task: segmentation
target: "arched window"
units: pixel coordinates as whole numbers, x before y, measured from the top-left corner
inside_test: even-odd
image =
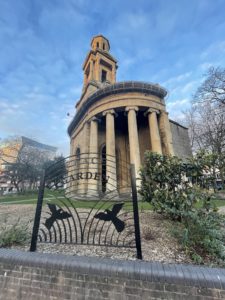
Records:
[[[107,78],[107,72],[104,70],[102,70],[101,82],[106,82]]]
[[[79,171],[80,163],[80,149],[79,146],[76,150],[75,155],[75,167],[77,170],[78,171]]]
[[[106,148],[105,144],[102,148],[101,154],[102,166],[102,192],[105,193],[106,191]]]
[[[105,43],[103,43],[103,50],[105,50]]]
[[[79,146],[76,150],[75,154],[78,159],[80,159],[80,150]]]
[[[97,42],[97,48],[99,48],[99,42]]]
[[[119,189],[122,178],[122,170],[121,155],[120,151],[116,148],[116,167],[117,183],[117,189]]]

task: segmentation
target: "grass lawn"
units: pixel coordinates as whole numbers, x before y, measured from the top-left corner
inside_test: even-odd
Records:
[[[0,205],[2,202],[2,205],[7,204],[36,204],[37,202],[38,193],[31,193],[27,194],[23,194],[25,195],[18,194],[9,195],[1,196],[0,199]],[[103,208],[101,209],[107,208],[116,203],[113,201],[106,201],[108,202],[101,201],[81,200],[77,200],[76,203],[76,207],[79,208],[92,208],[96,203],[96,208]],[[56,204],[61,202],[60,200],[64,201],[66,205],[70,205],[68,201],[64,198],[63,200],[61,193],[54,191],[47,190],[46,189],[44,198],[45,198],[44,203],[48,203],[51,202],[51,197],[53,201]],[[149,203],[140,201],[139,204],[139,208],[142,210],[152,210],[152,206]],[[131,208],[131,203],[130,201],[124,204],[124,206],[125,210]],[[58,200],[56,199],[59,198]]]
[[[3,202],[8,202],[10,205],[10,202],[20,201],[22,205],[23,204],[28,203],[28,204],[32,203],[36,203],[37,201],[38,196],[38,192],[30,192],[32,193],[28,193],[22,194],[23,193],[16,194],[12,194],[8,195],[0,196],[0,205],[2,201]],[[57,196],[61,196],[61,194],[59,192],[50,190],[46,190],[45,193],[45,198],[47,198]]]
[[[2,202],[15,201],[22,200],[33,199],[37,198],[37,193],[30,193],[26,194],[15,194],[0,196],[0,203]]]
[[[0,204],[36,204],[37,202],[38,192],[33,192],[35,193],[19,194],[14,194],[10,195],[0,196]],[[94,203],[96,203],[96,208],[100,208],[100,207],[104,209],[107,206],[112,205],[115,203],[112,201],[107,201],[104,205],[104,201],[77,200],[76,203],[76,207],[79,208],[92,208]],[[70,205],[68,201],[64,198],[65,199],[62,198],[63,194],[57,191],[47,190],[46,188],[45,193],[45,203],[50,202],[52,197],[53,202],[57,204],[57,202],[60,203],[60,199],[64,201],[65,201],[66,205]],[[140,210],[152,210],[152,205],[146,202],[141,201],[140,200],[138,204]],[[220,207],[225,206],[225,200],[217,199],[213,199],[215,200],[211,200],[217,205],[215,206]],[[124,207],[125,209],[129,209],[131,205],[131,202],[127,202]],[[201,207],[203,202],[199,202],[194,205],[197,207]],[[59,198],[58,200],[56,199]]]
[[[220,207],[225,206],[225,200],[217,199],[213,199],[212,202],[213,203],[217,204],[216,205],[216,207]],[[198,208],[201,207],[203,203],[201,202],[203,201],[200,201],[194,205]]]

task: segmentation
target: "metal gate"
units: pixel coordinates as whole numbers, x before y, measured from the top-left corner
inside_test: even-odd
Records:
[[[110,156],[100,156],[95,153],[80,153],[77,155],[71,156],[61,160],[46,169],[41,179],[34,222],[30,251],[36,251],[37,243],[57,243],[87,245],[117,247],[132,248],[136,249],[137,258],[142,259],[138,209],[135,171],[134,166]]]

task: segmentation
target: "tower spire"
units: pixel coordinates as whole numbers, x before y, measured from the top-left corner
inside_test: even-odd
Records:
[[[83,67],[84,74],[83,91],[89,84],[93,83],[98,84],[100,88],[105,84],[110,84],[115,83],[116,79],[116,75],[117,63],[116,59],[109,53],[110,48],[110,44],[107,38],[102,35],[98,35],[92,38],[91,45],[91,49],[88,54],[84,62]]]

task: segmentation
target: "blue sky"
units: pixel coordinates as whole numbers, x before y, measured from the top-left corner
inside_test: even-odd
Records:
[[[67,128],[70,121],[75,112],[74,106],[80,95],[83,81],[82,64],[89,49],[92,36],[99,34],[103,34],[110,40],[111,52],[118,60],[117,81],[132,80],[148,81],[160,84],[168,90],[169,94],[166,100],[171,119],[182,120],[182,113],[189,105],[192,95],[203,79],[203,75],[211,65],[225,67],[225,0],[125,0],[97,1],[71,0],[19,0],[0,0],[0,138],[16,135],[23,135],[51,145],[57,146],[60,153],[68,154],[69,148],[69,139],[67,135]]]

